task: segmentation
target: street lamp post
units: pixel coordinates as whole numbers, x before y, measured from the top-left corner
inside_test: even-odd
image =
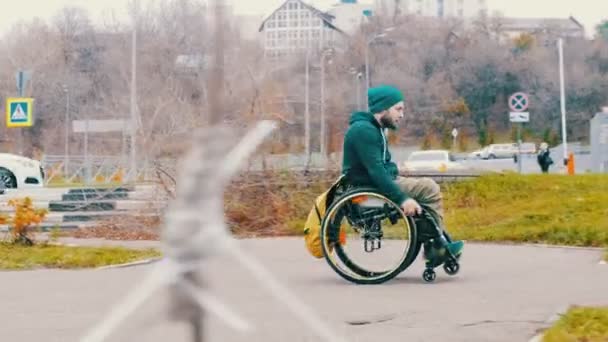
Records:
[[[310,143],[310,120],[309,101],[310,75],[309,77],[310,72],[310,68],[309,64],[310,60],[310,46],[307,46],[306,55],[306,65],[305,88],[305,152],[307,161],[306,165],[308,166],[310,163],[311,154]]]
[[[559,59],[560,88],[560,94],[561,102],[560,100],[561,114],[562,137],[563,143],[563,155],[564,165],[567,165],[568,160],[567,141],[566,118],[565,90],[564,81],[564,71],[563,48],[563,41],[560,37],[558,41]]]
[[[136,151],[136,138],[137,130],[136,109],[137,97],[136,89],[137,45],[137,32],[139,9],[139,1],[136,0],[134,4],[133,18],[131,62],[131,79],[130,90],[131,94],[130,105],[130,167],[130,180],[135,182],[137,178],[136,161],[137,154]]]
[[[333,53],[332,49],[324,50],[321,56],[321,105],[320,142],[320,152],[323,159],[326,155],[326,137],[325,102],[325,58]]]
[[[68,177],[69,171],[69,109],[70,101],[69,88],[64,84],[63,89],[66,95],[66,107],[64,121],[64,178]]]
[[[369,66],[369,44],[376,38],[374,37],[373,39],[366,42],[365,49],[365,64],[366,94],[368,93],[370,87]],[[366,100],[366,109],[369,110],[369,102],[370,101]]]
[[[363,76],[363,74],[356,69],[358,68],[352,67],[349,69],[349,73],[354,76],[354,83],[356,103],[356,108],[357,110],[361,110],[361,98],[360,100],[361,95],[360,86],[360,81]]]
[[[366,41],[365,48],[365,63],[366,91],[366,95],[371,85],[370,81],[369,60],[369,45],[374,41],[379,38],[382,38],[387,36],[387,34],[395,29],[395,27],[390,27],[385,29],[380,33],[375,35],[371,38]],[[368,111],[369,109],[369,104],[367,100],[366,101],[366,107]]]

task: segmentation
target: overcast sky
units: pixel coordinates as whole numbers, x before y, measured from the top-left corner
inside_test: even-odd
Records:
[[[529,17],[567,17],[571,15],[575,17],[585,25],[588,34],[592,34],[595,25],[604,19],[608,19],[608,0],[488,0],[490,12],[497,10],[503,12],[506,16]],[[99,23],[110,10],[114,10],[120,18],[126,18],[126,5],[129,0],[0,0],[1,7],[0,16],[0,34],[4,34],[12,25],[20,20],[28,21],[37,16],[47,21],[54,16],[58,10],[65,6],[78,6],[86,9],[95,23]],[[236,14],[267,14],[283,2],[285,0],[228,0],[234,4]],[[309,3],[322,6],[331,5],[339,0],[310,0]],[[154,2],[159,0],[140,0],[142,4],[146,2]],[[369,3],[373,0],[359,0],[364,3]]]

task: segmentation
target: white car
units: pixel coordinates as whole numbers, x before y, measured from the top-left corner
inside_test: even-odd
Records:
[[[492,144],[483,149],[481,156],[484,159],[496,159],[513,158],[517,153],[517,145],[512,143],[505,144]]]
[[[469,153],[467,156],[467,159],[481,159],[484,153],[484,149],[480,149]]]
[[[417,151],[412,153],[402,165],[401,170],[405,172],[420,171],[424,171],[445,172],[451,170],[461,170],[465,168],[462,165],[456,162],[454,158],[450,152],[446,150],[428,150],[426,151]]]
[[[4,153],[0,153],[0,188],[24,188],[43,187],[44,183],[44,171],[39,161],[13,154]]]
[[[480,154],[481,158],[486,159],[509,158],[514,158],[519,152],[517,143],[510,143],[506,144],[492,144],[482,149]],[[522,143],[521,150],[521,154],[536,154],[536,145],[533,143]]]

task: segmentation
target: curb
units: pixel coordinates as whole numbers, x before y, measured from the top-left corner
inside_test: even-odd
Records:
[[[594,247],[574,246],[560,245],[538,244],[522,244],[522,246],[526,246],[544,248],[560,249],[581,250],[599,251],[603,251],[605,249],[601,247]]]
[[[592,251],[603,251],[606,249],[603,247],[577,246],[561,245],[545,244],[525,243],[521,243],[509,241],[490,241],[462,240],[467,242],[467,244],[472,245],[502,246],[527,247],[543,248],[558,249],[583,250]]]
[[[568,310],[570,306],[566,306],[559,310],[554,314],[546,320],[547,325],[552,325],[558,321],[562,315],[564,315]],[[528,342],[542,342],[545,332],[548,328],[548,327],[530,339]]]
[[[96,268],[95,270],[100,270],[117,269],[126,268],[144,265],[151,264],[162,260],[162,258],[153,258],[149,259],[146,259],[129,263],[114,265],[104,266]]]

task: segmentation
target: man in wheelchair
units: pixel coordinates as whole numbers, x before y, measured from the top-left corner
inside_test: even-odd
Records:
[[[453,256],[460,256],[464,245],[462,241],[456,241],[446,240],[447,233],[443,224],[443,218],[442,197],[439,185],[430,178],[417,179],[400,177],[397,165],[392,162],[384,129],[397,130],[400,122],[404,116],[404,98],[402,93],[394,87],[384,85],[368,89],[369,112],[356,112],[352,114],[344,140],[342,173],[345,181],[349,186],[362,187],[374,187],[383,195],[400,206],[404,214],[415,218],[420,234],[427,237],[426,241],[435,241],[435,243],[428,242],[424,244],[424,256],[428,264],[439,265],[444,262],[447,248]],[[426,219],[423,213],[431,218]],[[438,237],[440,231],[444,233]]]

